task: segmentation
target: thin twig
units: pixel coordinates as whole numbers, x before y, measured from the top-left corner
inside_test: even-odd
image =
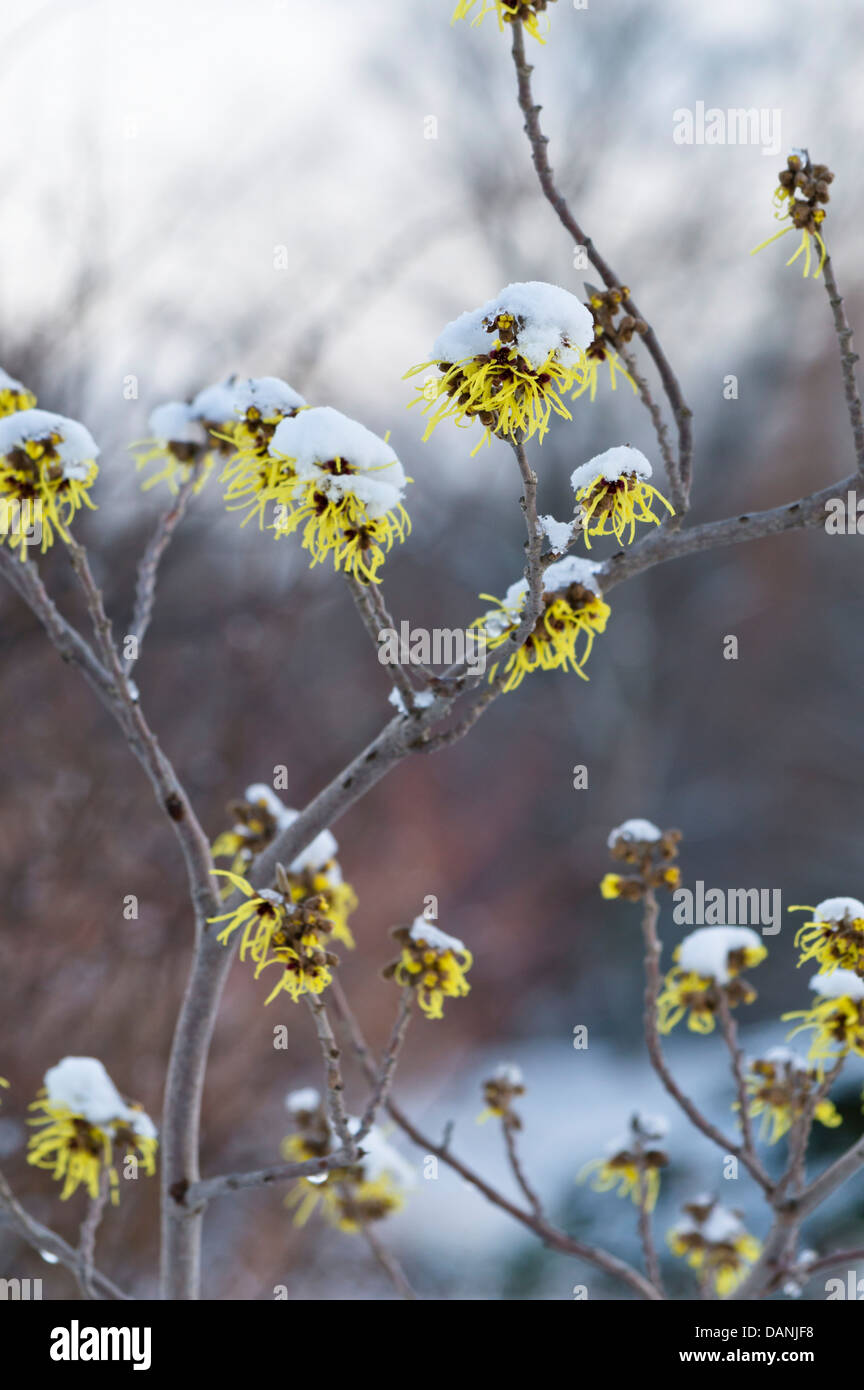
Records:
[[[134,654],[125,657],[125,671],[127,676],[139,658],[144,638],[152,618],[159,567],[164,554],[171,541],[175,531],[184,517],[198,480],[194,470],[190,470],[169,507],[162,515],[141,559],[138,570],[133,614],[127,637],[134,639]]]
[[[357,1143],[361,1144],[371,1128],[378,1112],[389,1096],[399,1057],[411,1019],[414,996],[414,991],[409,985],[402,990],[398,1012],[369,1100],[361,1118],[360,1126],[355,1137]]]
[[[504,1115],[502,1119],[502,1132],[510,1166],[514,1176],[520,1188],[527,1199],[536,1217],[541,1220],[545,1219],[544,1211],[541,1200],[527,1178],[518,1150],[515,1135],[515,1128]]]
[[[737,1025],[732,1015],[727,995],[721,987],[720,991],[719,1012],[722,1033],[729,1053],[738,1102],[738,1110],[744,1151],[751,1163],[759,1163],[756,1152],[750,1110],[751,1099],[748,1093],[741,1051],[738,1045]]]
[[[79,1267],[77,1272],[79,1285],[85,1298],[90,1299],[98,1299],[99,1295],[94,1278],[95,1262],[95,1245],[97,1233],[109,1198],[110,1190],[109,1174],[106,1169],[100,1176],[99,1190],[96,1197],[89,1200],[87,1212],[80,1228],[79,1245]]]
[[[853,437],[856,458],[859,474],[864,474],[864,412],[855,369],[860,356],[854,351],[853,332],[846,315],[843,299],[839,292],[834,273],[832,260],[829,255],[823,266],[823,274],[839,345],[844,389]]]
[[[51,1229],[36,1221],[16,1199],[4,1175],[0,1172],[0,1222],[13,1230],[36,1251],[53,1257],[77,1277],[80,1266],[80,1254]],[[131,1301],[131,1296],[127,1294],[97,1269],[92,1268],[92,1281],[94,1288],[108,1297],[120,1301]]]
[[[332,1029],[326,1007],[318,995],[306,994],[305,998],[313,1018],[325,1068],[328,1113],[333,1130],[338,1136],[345,1151],[350,1155],[352,1163],[356,1155],[357,1143],[350,1127],[344,1099],[344,1085],[341,1069],[341,1052]]]
[[[419,1301],[419,1297],[408,1280],[398,1260],[381,1241],[377,1234],[369,1223],[363,1222],[361,1226],[361,1233],[381,1266],[393,1285],[399,1297],[407,1301]]]
[[[773,1190],[770,1180],[758,1162],[740,1145],[734,1143],[706,1118],[690,1098],[681,1089],[668,1067],[662,1050],[657,1023],[657,1005],[661,983],[659,963],[662,949],[657,932],[659,906],[653,889],[648,889],[645,894],[642,924],[645,952],[644,966],[646,981],[644,1004],[644,1028],[647,1051],[653,1068],[667,1091],[697,1128],[728,1154],[739,1159],[767,1194]]]

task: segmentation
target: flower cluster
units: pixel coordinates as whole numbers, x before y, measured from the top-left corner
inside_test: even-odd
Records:
[[[418,1004],[429,1019],[443,1018],[443,1000],[448,997],[462,997],[471,990],[465,977],[473,962],[472,955],[460,940],[445,933],[423,916],[418,916],[410,928],[397,927],[391,933],[402,949],[399,958],[385,967],[384,976],[395,980],[398,984],[415,990]]]
[[[586,369],[585,352],[594,339],[593,317],[572,293],[544,282],[513,283],[480,308],[466,312],[446,326],[432,347],[430,360],[409,370],[408,377],[435,366],[440,377],[428,379],[418,390],[431,417],[423,438],[428,439],[439,422],[449,417],[465,427],[477,420],[484,426],[484,433],[472,452],[472,457],[493,434],[506,440],[519,441],[537,435],[542,443],[553,412],[566,419],[572,418],[561,396],[581,382]]]
[[[414,1170],[389,1143],[379,1128],[373,1125],[360,1142],[360,1152],[355,1163],[343,1168],[333,1168],[321,1175],[301,1179],[286,1199],[286,1206],[295,1209],[295,1224],[303,1226],[316,1208],[320,1208],[329,1224],[349,1233],[356,1233],[368,1225],[385,1219],[403,1206],[406,1192],[414,1183]],[[324,1158],[339,1147],[319,1093],[311,1087],[289,1094],[285,1103],[296,1130],[282,1142],[281,1154],[288,1161]],[[351,1117],[348,1127],[355,1135],[360,1129],[360,1120]]]
[[[803,276],[809,276],[813,257],[813,242],[819,247],[819,260],[813,278],[819,278],[828,253],[820,229],[826,217],[825,205],[830,199],[829,187],[835,176],[825,164],[812,164],[807,150],[793,150],[788,157],[786,166],[779,174],[774,197],[776,218],[789,223],[754,249],[752,255],[792,231],[799,231],[801,235],[799,245],[786,264],[791,264],[804,254]]]
[[[302,995],[322,993],[332,982],[332,970],[340,961],[328,946],[334,931],[334,922],[328,914],[326,896],[316,894],[297,900],[294,895],[291,880],[283,866],[277,864],[275,889],[254,890],[246,878],[226,870],[213,870],[243,895],[244,901],[227,912],[209,919],[213,923],[226,922],[217,939],[224,945],[236,931],[240,931],[240,959],[254,962],[256,979],[267,968],[277,966],[279,979],[264,1003],[269,1004],[284,990],[295,1003]]]
[[[53,1177],[62,1182],[61,1200],[67,1199],[82,1185],[92,1199],[99,1196],[103,1178],[107,1176],[112,1203],[117,1204],[119,1193],[118,1162],[134,1159],[148,1175],[154,1174],[157,1137],[155,1126],[140,1106],[123,1100],[100,1061],[86,1057],[67,1057],[45,1074],[43,1090],[31,1107],[39,1116],[30,1122],[38,1128],[28,1144],[28,1163],[51,1171]]]
[[[603,600],[595,573],[599,566],[587,560],[567,557],[550,565],[544,575],[541,609],[533,629],[519,646],[513,649],[521,626],[529,587],[524,579],[510,586],[503,600],[484,593],[480,597],[496,605],[471,625],[486,632],[487,651],[494,652],[509,648],[508,660],[494,662],[488,671],[491,683],[502,670],[504,692],[518,688],[525,676],[536,670],[572,670],[585,680],[584,666],[592,649],[595,635],[604,632],[611,610]]]
[[[355,421],[328,407],[306,410],[278,425],[269,447],[269,456],[279,464],[279,483],[273,495],[278,507],[273,528],[277,537],[301,530],[303,547],[311,554],[313,565],[331,557],[335,567],[363,583],[378,582],[378,570],[395,541],[402,542],[410,530],[410,522],[402,501],[407,478],[398,459],[388,443]]]
[[[333,938],[350,947],[355,946],[348,919],[357,906],[356,893],[350,884],[344,881],[338,858],[338,843],[330,831],[325,829],[282,872],[282,880],[286,883],[295,904],[312,897],[323,899],[325,915],[330,920]],[[263,784],[254,784],[246,789],[244,798],[231,802],[228,809],[233,821],[232,829],[218,836],[212,847],[213,858],[229,858],[231,873],[242,876],[252,862],[274,839],[278,833],[288,828],[296,819],[298,812],[284,805],[271,789]],[[225,894],[232,892],[229,884]]]
[[[134,446],[139,470],[156,461],[161,469],[150,475],[142,487],[145,492],[162,481],[167,482],[171,491],[176,492],[179,484],[193,472],[196,476],[196,491],[201,488],[209,475],[218,456],[232,454],[243,425],[238,413],[243,386],[248,388],[250,383],[239,383],[234,376],[227,381],[203,388],[190,402],[167,402],[155,408],[149,416],[150,438]]]
[[[820,998],[810,1010],[790,1012],[784,1018],[798,1023],[791,1036],[803,1031],[813,1031],[810,1058],[814,1060],[834,1060],[851,1051],[864,1056],[864,902],[852,897],[833,897],[820,902],[815,908],[795,906],[790,911],[804,911],[811,915],[796,934],[795,944],[802,950],[798,965],[815,962],[819,971],[811,980],[810,987]]]
[[[662,518],[654,512],[655,501],[661,503],[671,515],[675,509],[649,481],[653,472],[651,464],[640,451],[628,445],[612,448],[572,471],[571,480],[576,502],[576,520],[590,549],[590,536],[614,535],[619,544],[624,542],[624,533],[629,529],[628,544],[633,542],[637,523],[651,523],[659,526]]]
[[[689,1265],[698,1271],[706,1287],[721,1297],[732,1293],[746,1275],[750,1266],[758,1259],[761,1249],[760,1243],[747,1232],[739,1215],[717,1203],[712,1196],[697,1197],[682,1207],[684,1217],[668,1232],[668,1243],[673,1255],[686,1258]]]
[[[686,1015],[690,1031],[706,1034],[713,1031],[717,1014],[724,998],[730,1007],[752,1003],[757,993],[742,977],[742,972],[759,964],[768,953],[758,934],[749,927],[714,926],[700,928],[688,935],[675,949],[673,956],[676,964],[666,977],[664,988],[658,1000],[658,1025],[661,1033],[669,1033]]]
[[[538,18],[554,0],[480,0],[481,7],[477,15],[472,17],[472,27],[480,24],[487,14],[494,12],[498,18],[499,29],[503,32],[505,24],[521,23],[529,34],[543,44],[545,41],[540,31]],[[458,0],[450,23],[470,16],[478,0]]]
[[[522,1127],[522,1120],[513,1108],[513,1102],[526,1093],[520,1068],[511,1064],[502,1064],[483,1084],[483,1092],[485,1107],[478,1117],[478,1123],[483,1123],[492,1117],[500,1119],[506,1128],[519,1131]]]
[[[822,1074],[798,1054],[786,1047],[779,1046],[750,1061],[745,1078],[746,1089],[751,1099],[748,1112],[752,1118],[761,1117],[762,1138],[770,1144],[778,1142],[804,1113],[812,1095],[822,1082]],[[814,1118],[825,1127],[834,1128],[842,1124],[842,1118],[831,1100],[824,1098],[814,1106]]]
[[[607,899],[620,898],[632,902],[641,900],[649,889],[666,888],[671,891],[679,886],[681,879],[680,868],[672,862],[677,858],[681,832],[674,829],[662,831],[650,821],[635,817],[612,830],[607,842],[611,857],[636,867],[636,873],[630,874],[606,873],[600,885],[601,895]]]
[[[36,407],[37,399],[36,395],[17,380],[0,368],[0,417]]]
[[[0,417],[0,505],[17,507],[30,524],[41,525],[43,554],[54,542],[55,534],[68,541],[68,527],[75,513],[84,506],[94,508],[89,493],[98,474],[97,458],[99,451],[88,430],[80,423],[58,414],[28,407]],[[10,545],[19,547],[20,560],[25,560],[24,528],[2,526],[0,530],[0,543],[7,535]]]
[[[593,1174],[592,1188],[599,1193],[617,1189],[619,1197],[630,1197],[634,1203],[648,1211],[653,1211],[659,1194],[661,1170],[669,1164],[669,1157],[660,1143],[667,1135],[668,1126],[664,1117],[637,1113],[631,1119],[629,1131],[626,1135],[607,1144],[606,1157],[590,1161],[582,1170],[578,1180],[583,1181]]]
[[[575,399],[588,390],[591,400],[595,400],[601,364],[607,363],[611,388],[615,390],[617,385],[616,376],[621,373],[636,391],[635,383],[621,361],[617,351],[623,345],[629,344],[634,334],[643,334],[648,330],[645,322],[622,310],[623,303],[629,298],[629,288],[624,286],[604,291],[585,285],[590,297],[587,306],[594,320],[594,339],[586,353],[587,367],[582,379],[573,394]]]

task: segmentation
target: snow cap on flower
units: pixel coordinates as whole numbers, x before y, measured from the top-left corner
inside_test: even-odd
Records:
[[[511,284],[478,309],[466,311],[446,326],[434,343],[431,354],[432,360],[454,362],[486,355],[499,334],[495,326],[500,315],[513,316],[513,346],[533,369],[540,369],[552,352],[563,366],[574,366],[595,337],[592,315],[575,295],[557,286],[537,281]]]
[[[629,445],[622,445],[613,447],[576,468],[571,475],[571,485],[574,491],[590,487],[599,477],[612,484],[625,476],[633,475],[644,480],[650,479],[653,472],[650,462],[640,451]]]
[[[99,449],[86,427],[74,420],[52,412],[35,408],[14,413],[0,419],[0,456],[6,455],[12,450],[23,447],[30,442],[46,440],[55,437],[58,441],[54,447],[62,469],[63,477],[67,479],[85,480],[89,473],[89,466],[99,454]]]
[[[809,987],[815,992],[824,998],[833,999],[844,997],[857,1001],[864,999],[864,980],[852,971],[839,969],[828,975],[815,975],[809,983]]]
[[[599,595],[600,587],[595,573],[601,568],[600,563],[574,556],[568,556],[549,566],[543,577],[543,589],[545,593],[557,593],[567,589],[573,584],[577,584]],[[659,830],[656,835],[659,839]]]
[[[719,984],[728,984],[731,978],[728,963],[729,954],[737,951],[750,949],[763,951],[764,947],[759,935],[752,928],[722,925],[699,928],[683,939],[678,956],[678,966],[682,970],[715,980]]]
[[[860,920],[864,919],[864,904],[856,898],[848,897],[834,897],[822,901],[814,908],[814,918],[827,923],[838,925],[846,921]]]
[[[776,1045],[748,1061],[750,1067],[760,1062],[788,1068],[795,1071],[807,1072],[811,1068],[807,1059],[793,1049],[785,1045]]]
[[[127,1105],[120,1095],[102,1063],[96,1058],[69,1056],[45,1072],[44,1083],[49,1101],[54,1104],[66,1106],[73,1114],[82,1116],[92,1125],[103,1128],[116,1122],[125,1122],[138,1134],[147,1138],[155,1138],[156,1130],[151,1120],[143,1111]]]
[[[558,521],[551,514],[538,517],[539,530],[548,540],[553,553],[563,554],[573,538],[574,526],[573,520],[565,521]]]
[[[650,1114],[640,1111],[633,1116],[630,1129],[643,1139],[658,1140],[665,1138],[669,1129],[669,1122],[665,1116],[657,1114]]]
[[[263,805],[276,822],[280,829],[287,828],[296,817],[297,812],[287,808],[268,784],[252,784],[246,788],[244,795],[245,799],[249,804]]]
[[[311,1114],[318,1110],[321,1100],[320,1092],[315,1087],[306,1087],[289,1092],[285,1098],[285,1107],[291,1115]]]
[[[306,403],[304,398],[286,382],[277,377],[262,377],[239,380],[233,388],[235,413],[244,415],[251,409],[257,410],[260,416],[264,419],[279,415],[287,415],[302,408]]]
[[[203,445],[207,443],[207,434],[196,415],[193,407],[183,402],[169,402],[156,407],[149,415],[149,428],[155,439],[173,443],[181,443]]]
[[[391,446],[364,426],[331,407],[315,407],[279,423],[269,446],[271,456],[291,458],[297,478],[304,480],[315,480],[322,491],[334,499],[351,493],[365,505],[368,516],[374,519],[393,509],[401,501],[406,481],[404,471]],[[336,473],[331,466],[336,459],[348,467]]]
[[[193,398],[191,408],[194,418],[203,421],[226,424],[234,421],[237,415],[238,395],[238,383],[236,377],[229,377],[226,381],[203,388]]]
[[[649,820],[640,818],[631,818],[612,830],[607,840],[608,847],[612,848],[621,840],[633,843],[651,843],[659,841],[662,837],[662,831]]]
[[[25,390],[22,383],[10,375],[0,367],[0,391],[21,392]]]
[[[415,942],[422,941],[433,950],[440,952],[450,951],[454,953],[465,953],[465,947],[462,941],[443,932],[434,924],[421,915],[415,918],[409,933],[411,940]]]
[[[494,1077],[498,1082],[503,1082],[512,1087],[521,1086],[523,1082],[523,1074],[520,1067],[515,1064],[505,1063],[499,1065],[494,1072]]]

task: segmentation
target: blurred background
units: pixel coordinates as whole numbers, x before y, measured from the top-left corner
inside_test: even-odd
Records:
[[[11,3],[1,19],[4,223],[0,278],[0,365],[37,391],[40,405],[83,419],[102,446],[97,512],[79,524],[119,633],[129,618],[136,562],[167,495],[141,492],[127,445],[146,436],[149,409],[232,373],[283,375],[313,403],[333,405],[391,437],[409,473],[413,537],[387,560],[385,591],[396,616],[426,627],[466,625],[479,612],[478,592],[502,593],[523,569],[520,485],[508,449],[498,444],[469,459],[475,436],[443,425],[426,445],[405,370],[425,360],[442,324],[514,280],[545,279],[583,293],[573,247],[536,189],[515,96],[508,40],[494,24],[449,26],[450,0],[331,1]],[[635,1104],[670,1114],[670,1162],[658,1213],[660,1240],[683,1201],[706,1188],[766,1229],[748,1181],[723,1182],[719,1154],[666,1105],[640,1050],[641,963],[635,910],[599,899],[609,828],[631,815],[682,828],[685,883],[782,889],[785,905],[863,892],[860,703],[864,650],[858,542],[810,531],[676,562],[613,591],[611,623],[590,659],[590,680],[539,674],[497,703],[464,743],[403,766],[336,826],[343,872],[358,890],[357,947],[341,973],[372,1042],[384,1043],[397,1000],[377,971],[392,953],[387,931],[438,896],[441,926],[473,949],[472,995],[410,1034],[395,1094],[435,1137],[454,1120],[454,1147],[514,1195],[495,1125],[477,1126],[482,1078],[503,1061],[524,1069],[525,1164],[557,1220],[638,1260],[632,1207],[576,1185],[578,1169],[624,1129]],[[789,501],[850,473],[853,457],[825,288],[784,267],[794,238],[748,256],[775,229],[771,198],[787,147],[804,145],[837,173],[825,229],[853,324],[864,310],[860,256],[861,30],[853,3],[818,18],[805,0],[740,0],[699,8],[680,0],[596,0],[580,10],[559,0],[546,48],[529,43],[554,169],[577,215],[658,331],[695,413],[695,521]],[[61,1206],[49,1175],[25,1166],[26,1108],[46,1069],[67,1053],[99,1055],[121,1089],[158,1117],[168,1049],[190,959],[191,927],[181,858],[142,774],[88,688],[57,657],[12,591],[0,590],[0,875],[0,1072],[13,1082],[0,1115],[2,1166],[29,1209],[75,1241],[84,1197]],[[227,800],[287,765],[290,805],[302,806],[386,721],[388,684],[340,578],[227,516],[211,480],[163,565],[157,612],[137,675],[144,707],[213,836],[224,826]],[[382,1231],[422,1295],[437,1299],[568,1299],[579,1282],[597,1299],[629,1296],[598,1273],[547,1250],[449,1173],[424,1182],[420,1153],[396,1138],[419,1177],[405,1210]],[[225,995],[206,1090],[202,1162],[205,1174],[277,1161],[287,1089],[318,1082],[318,1060],[305,1011],[276,1002],[237,965]],[[280,1283],[294,1300],[393,1297],[363,1243],[312,1222],[298,1231],[275,1190],[213,1204],[207,1222],[207,1297],[268,1300]],[[649,420],[625,384],[612,395],[607,380],[533,451],[543,512],[566,515],[571,469],[612,444],[630,442],[657,459]],[[100,1231],[100,1265],[140,1297],[154,1295],[158,1185],[142,1179]],[[675,145],[672,112],[697,105],[780,110],[783,155],[764,156],[759,146]],[[755,978],[761,997],[741,1020],[748,1049],[782,1041],[779,1013],[809,1000],[786,923]],[[731,1092],[719,1041],[682,1035],[669,1040],[672,1062],[711,1115],[731,1128]],[[810,1224],[811,1245],[860,1245],[864,1231],[859,1178]],[[45,1297],[73,1297],[74,1283],[0,1229],[0,1271],[45,1280]],[[847,1124],[814,1140],[820,1162],[860,1133],[860,1063],[836,1091]],[[58,549],[42,567],[55,599],[80,620],[68,567]],[[687,1273],[670,1260],[670,1287],[693,1297]],[[666,909],[660,926],[669,951],[682,934]],[[289,1051],[273,1050],[273,1027],[289,1024]],[[573,765],[588,766],[589,788],[573,790]],[[590,1028],[587,1052],[571,1045],[578,1024]],[[722,659],[728,634],[739,638],[739,660]],[[127,894],[139,899],[139,920],[123,920]],[[362,1107],[364,1090],[351,1072],[350,1102]]]

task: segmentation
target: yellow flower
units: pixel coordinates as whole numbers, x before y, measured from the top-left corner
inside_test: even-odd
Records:
[[[210,430],[215,437],[222,440],[233,456],[222,472],[220,481],[227,484],[224,499],[228,511],[241,510],[246,512],[242,526],[255,517],[263,530],[269,503],[286,508],[290,503],[293,471],[286,461],[271,456],[270,445],[276,430],[283,420],[291,419],[306,408],[306,401],[290,385],[278,378],[264,377],[231,383],[234,418],[232,425],[224,431]],[[198,404],[204,413],[224,406],[208,397]]]
[[[360,1144],[360,1153],[355,1164],[327,1170],[319,1177],[301,1178],[285,1199],[285,1206],[295,1211],[294,1225],[303,1226],[318,1207],[330,1225],[349,1233],[356,1233],[369,1224],[385,1219],[403,1206],[405,1190],[413,1184],[413,1170],[389,1143],[380,1129],[373,1125]],[[327,1157],[336,1142],[325,1109],[317,1092],[308,1088],[288,1095],[286,1104],[298,1131],[284,1139],[281,1146],[282,1156],[290,1162]],[[360,1121],[352,1117],[348,1127],[354,1134],[359,1130]]]
[[[614,899],[621,896],[623,886],[626,880],[620,875],[609,872],[605,874],[601,882],[600,887],[601,894],[604,899]]]
[[[0,368],[0,417],[35,407],[37,400],[36,395]]]
[[[485,1108],[477,1118],[477,1123],[485,1123],[488,1119],[493,1117],[502,1119],[508,1128],[518,1130],[522,1128],[522,1122],[517,1113],[512,1109],[513,1101],[525,1094],[520,1068],[506,1064],[499,1067],[493,1076],[483,1082],[483,1089]]]
[[[333,937],[350,948],[356,944],[347,921],[359,903],[352,885],[344,881],[337,858],[338,844],[328,829],[319,835],[282,873],[291,901],[298,904],[313,897],[323,900],[323,914],[330,920]],[[285,805],[266,784],[254,784],[246,789],[244,798],[230,803],[228,809],[233,821],[232,829],[219,835],[212,846],[213,858],[229,858],[231,873],[240,875],[274,839],[278,832],[292,824],[298,813]],[[227,883],[223,895],[230,896],[233,887]]]
[[[402,542],[410,531],[410,521],[402,501],[407,480],[401,464],[387,442],[336,410],[326,407],[306,410],[279,425],[270,444],[270,454],[279,468],[278,502],[273,530],[278,538],[302,528],[302,546],[312,555],[312,566],[331,557],[335,568],[353,576],[362,583],[379,582],[378,570],[395,542]]]
[[[767,951],[757,934],[751,928],[718,926],[697,929],[682,941],[673,954],[676,965],[668,974],[658,1001],[658,1026],[661,1033],[669,1033],[686,1014],[690,1031],[705,1034],[713,1031],[723,995],[730,1006],[753,1003],[757,992],[740,976],[743,970],[755,967],[766,957]]]
[[[809,1055],[812,1060],[833,1059],[850,1051],[864,1057],[864,980],[851,971],[837,969],[828,975],[816,975],[810,982],[810,987],[821,997],[821,1001],[809,1010],[791,1012],[782,1016],[784,1021],[802,1020],[789,1035],[790,1039],[803,1031],[814,1030]]]
[[[411,928],[397,928],[391,933],[402,949],[399,959],[384,969],[384,974],[402,985],[415,989],[419,1005],[429,1019],[443,1018],[443,1002],[446,997],[462,997],[471,990],[465,975],[474,962],[471,954],[460,940],[447,934],[421,916],[414,920]]]
[[[338,959],[328,948],[328,941],[333,932],[333,924],[326,915],[326,902],[318,895],[295,902],[284,868],[277,866],[277,890],[262,889],[257,893],[245,878],[221,869],[213,873],[225,877],[246,899],[237,908],[209,919],[213,923],[228,922],[216,938],[224,945],[237,930],[241,932],[239,955],[242,962],[248,957],[255,963],[255,979],[268,967],[277,966],[279,979],[264,1004],[269,1004],[284,990],[295,1003],[304,994],[321,994],[332,981],[331,968],[338,964]]]
[[[21,561],[26,559],[26,537],[31,528],[41,526],[41,548],[43,553],[54,543],[55,535],[68,540],[68,526],[76,512],[83,506],[94,509],[88,493],[98,474],[97,458],[99,450],[86,428],[78,422],[50,412],[36,409],[26,409],[4,416],[0,421],[0,544],[5,537],[12,547],[18,546]]]
[[[155,1173],[156,1129],[140,1106],[123,1101],[104,1068],[96,1059],[68,1057],[45,1074],[45,1086],[30,1108],[40,1113],[30,1123],[38,1128],[28,1143],[28,1163],[50,1171],[55,1179],[62,1181],[61,1200],[66,1200],[82,1185],[92,1199],[99,1196],[103,1175],[107,1174],[113,1204],[117,1205],[119,1193],[118,1164],[131,1158],[142,1164],[146,1175]]]
[[[654,511],[655,501],[661,503],[674,516],[674,508],[649,481],[654,470],[641,452],[628,445],[614,447],[575,469],[571,476],[577,509],[577,525],[581,528],[588,548],[591,536],[614,535],[618,543],[623,543],[624,533],[629,529],[628,544],[633,542],[637,523],[660,524],[661,519]]]
[[[669,1231],[667,1240],[673,1254],[687,1259],[688,1264],[699,1272],[702,1279],[720,1297],[725,1297],[737,1288],[761,1253],[761,1244],[746,1231],[739,1217],[707,1196],[684,1205],[685,1218]]]
[[[668,1128],[666,1120],[661,1116],[650,1116],[637,1112],[631,1119],[628,1135],[609,1143],[605,1158],[593,1160],[583,1167],[577,1179],[581,1183],[594,1174],[591,1186],[594,1191],[604,1193],[617,1188],[620,1198],[630,1197],[636,1205],[644,1206],[647,1211],[654,1211],[660,1187],[660,1172],[669,1163],[668,1155],[661,1146]]]
[[[819,229],[827,216],[823,204],[829,201],[829,186],[835,176],[824,164],[813,165],[806,150],[792,151],[787,160],[787,167],[779,174],[779,185],[774,194],[775,219],[789,221],[787,225],[754,248],[750,255],[755,254],[791,231],[801,231],[800,243],[786,264],[791,264],[804,254],[803,276],[809,277],[813,256],[813,242],[819,247],[819,259],[813,278],[819,278],[827,256],[827,249]]]
[[[752,1118],[762,1117],[761,1131],[763,1139],[770,1144],[778,1142],[801,1116],[813,1090],[823,1079],[820,1071],[809,1067],[803,1059],[788,1048],[778,1047],[751,1062],[745,1081],[747,1092],[752,1098],[748,1111]],[[815,1120],[832,1129],[842,1124],[842,1118],[833,1103],[827,1098],[818,1103],[814,1111]]]
[[[794,944],[803,951],[798,966],[815,959],[821,973],[828,974],[836,969],[855,970],[864,965],[864,904],[859,899],[838,897],[822,901],[814,908],[803,906],[793,906],[788,910],[810,912],[813,916],[797,931]]]
[[[495,299],[449,323],[433,345],[430,360],[410,369],[407,378],[436,367],[440,376],[426,379],[413,405],[422,400],[430,419],[423,437],[426,441],[440,422],[450,417],[464,427],[478,420],[486,428],[471,456],[493,435],[516,442],[537,435],[542,443],[553,412],[569,421],[571,417],[562,397],[582,380],[586,367],[585,352],[595,337],[592,316],[575,296],[561,288],[540,282],[511,283]]]
[[[520,626],[528,593],[528,581],[522,580],[511,586],[503,601],[484,593],[480,597],[497,605],[473,623],[473,628],[485,633],[488,651],[509,650],[510,654],[503,666],[505,692],[518,688],[525,676],[537,670],[570,670],[587,680],[583,667],[590,654],[596,634],[604,632],[611,610],[602,598],[594,572],[599,566],[572,556],[551,564],[544,574],[543,607],[532,631],[518,648],[513,649],[513,639]],[[489,670],[489,682],[494,681],[502,663],[496,661]]]
[[[538,15],[546,10],[548,4],[555,0],[481,0],[481,8],[478,14],[472,18],[472,27],[479,25],[488,13],[496,12],[499,28],[503,32],[505,24],[521,22],[529,34],[540,42],[545,44],[545,40],[540,33]],[[458,0],[450,23],[469,17],[477,0]]]
[[[634,335],[644,333],[647,327],[645,323],[622,311],[622,307],[630,292],[626,286],[602,291],[586,285],[590,295],[587,306],[592,315],[594,323],[594,339],[586,353],[586,370],[572,397],[576,399],[588,391],[591,401],[595,400],[601,366],[605,361],[609,371],[610,386],[613,391],[617,388],[617,375],[623,375],[636,394],[636,384],[623,364],[615,346],[629,343]]]

